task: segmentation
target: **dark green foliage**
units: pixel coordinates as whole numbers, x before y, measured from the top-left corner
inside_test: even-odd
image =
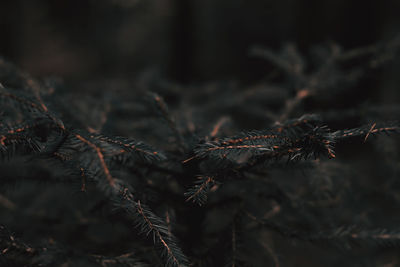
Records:
[[[376,118],[371,119],[356,107],[352,111],[316,109],[316,116],[304,107],[306,100],[334,101],[347,88],[351,88],[371,68],[370,64],[345,65],[347,61],[355,58],[373,62],[390,48],[394,60],[398,45],[377,45],[363,52],[343,52],[336,46],[316,51],[315,67],[306,68],[306,61],[293,46],[288,46],[279,54],[257,47],[252,54],[261,56],[276,65],[283,75],[273,84],[267,83],[261,88],[243,88],[227,83],[185,91],[177,85],[161,82],[154,85],[156,93],[123,91],[111,96],[103,92],[83,97],[71,95],[61,87],[51,91],[47,86],[25,75],[8,63],[0,60],[1,88],[0,154],[2,159],[2,183],[5,189],[0,195],[0,205],[15,216],[15,221],[6,216],[3,223],[28,241],[19,241],[4,226],[0,226],[0,263],[6,266],[277,266],[292,248],[291,242],[326,247],[327,251],[368,249],[391,248],[398,249],[400,229],[391,223],[381,226],[369,207],[360,215],[365,205],[360,203],[374,193],[370,181],[364,181],[353,168],[360,170],[357,159],[363,155],[351,146],[362,147],[371,137],[383,133],[392,134],[388,139],[396,142],[400,127],[397,121],[385,123],[388,119],[379,112],[386,107],[375,109]],[[398,186],[395,175],[399,169],[397,155],[382,160],[389,188]],[[396,189],[380,192],[390,199],[389,203],[400,204]],[[28,216],[43,234],[31,232],[22,219]],[[367,154],[383,153],[384,149],[365,145]],[[175,108],[168,108],[162,95],[175,101]],[[334,151],[349,146],[348,158]],[[292,257],[302,258],[301,252]]]

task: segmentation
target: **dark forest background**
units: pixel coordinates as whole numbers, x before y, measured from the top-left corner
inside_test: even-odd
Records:
[[[249,49],[254,45],[261,45],[276,49],[288,42],[294,43],[303,51],[307,53],[313,45],[334,41],[347,49],[371,44],[381,40],[390,39],[397,33],[400,25],[400,1],[348,1],[344,0],[330,1],[307,1],[285,0],[281,1],[207,0],[180,1],[176,0],[161,0],[39,1],[0,1],[0,31],[1,37],[0,54],[35,76],[57,75],[69,81],[84,81],[100,78],[120,78],[129,79],[146,70],[158,71],[163,76],[181,82],[201,82],[213,80],[230,79],[252,82],[262,78],[268,70],[268,65],[262,60],[249,56]]]

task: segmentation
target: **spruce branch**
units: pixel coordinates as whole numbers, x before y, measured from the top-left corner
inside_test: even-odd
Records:
[[[91,138],[93,138],[102,141],[111,145],[115,145],[117,147],[121,149],[116,152],[114,158],[124,164],[132,159],[138,159],[144,162],[148,163],[152,163],[158,161],[165,160],[166,158],[164,154],[160,152],[156,151],[151,147],[143,143],[143,142],[123,137],[109,137],[101,135],[96,136],[91,134]]]
[[[168,107],[163,98],[159,95],[155,93],[149,93],[153,99],[159,112],[164,120],[166,121],[170,129],[171,129],[175,136],[179,145],[181,151],[183,152],[185,149],[185,145],[183,137],[177,126],[175,121],[172,117],[168,109]]]
[[[122,208],[130,215],[134,222],[141,232],[147,235],[152,234],[153,242],[159,246],[162,252],[161,256],[166,259],[166,266],[188,266],[188,260],[179,247],[178,247],[176,238],[171,233],[168,227],[163,220],[150,211],[148,207],[143,204],[139,201],[134,201],[132,192],[131,194],[128,188],[124,188],[119,195],[115,199],[117,206]]]
[[[49,244],[45,247],[34,247],[26,244],[18,238],[17,238],[6,228],[2,225],[0,225],[0,263],[5,266],[51,266],[67,264],[85,264],[85,266],[94,266],[121,267],[125,266],[134,267],[147,267],[148,265],[139,260],[134,257],[134,253],[129,253],[114,257],[99,255],[84,254],[74,249],[64,247],[59,244]]]
[[[265,227],[280,234],[285,237],[295,240],[306,241],[314,243],[319,243],[323,242],[330,245],[340,248],[351,249],[357,246],[373,246],[394,247],[398,247],[400,244],[400,234],[396,231],[389,231],[386,229],[377,229],[371,230],[363,229],[358,226],[342,226],[327,230],[317,230],[313,232],[309,231],[295,231],[288,227],[267,219],[260,219],[249,213],[245,212],[246,215],[260,226]]]
[[[364,137],[364,141],[366,141],[367,140],[369,136],[376,135],[382,133],[390,134],[393,133],[400,133],[400,127],[397,122],[391,122],[387,123],[375,123],[366,125],[356,128],[344,130],[339,130],[331,134],[337,141],[342,140],[354,137]]]
[[[335,141],[331,136],[328,128],[315,120],[314,116],[306,116],[295,120],[291,120],[283,124],[272,127],[268,130],[262,131],[253,131],[245,133],[229,138],[225,138],[215,141],[209,141],[203,144],[199,144],[194,150],[194,156],[184,161],[186,163],[193,159],[210,159],[219,162],[228,161],[237,165],[241,165],[252,162],[261,158],[265,161],[277,159],[287,156],[289,161],[295,160],[303,158],[306,159],[311,156],[316,158],[323,154],[331,158],[335,157],[333,150],[333,144]]]
[[[83,171],[98,183],[100,189],[115,202],[117,207],[121,208],[128,213],[142,233],[143,231],[146,235],[153,233],[153,242],[161,245],[161,256],[166,258],[166,262],[172,266],[186,266],[187,260],[180,249],[176,244],[176,241],[168,231],[163,221],[138,201],[134,201],[132,192],[131,194],[128,186],[123,181],[114,177],[111,173],[107,158],[112,152],[115,147],[109,147],[101,142],[106,142],[107,144],[118,145],[118,149],[124,148],[128,152],[138,152],[153,155],[158,155],[158,153],[148,152],[136,147],[133,143],[121,138],[113,139],[108,137],[91,135],[80,133],[70,133],[74,140],[82,143],[76,149],[82,153],[79,158],[80,170]],[[72,143],[65,142],[68,148]],[[90,150],[86,150],[82,145],[87,146]],[[100,170],[95,166],[101,165]],[[99,161],[99,165],[94,163]]]
[[[195,185],[186,192],[185,195],[187,197],[186,201],[192,201],[196,203],[200,206],[204,205],[206,203],[208,194],[211,188],[216,182],[213,177],[207,176],[199,176],[197,181]]]

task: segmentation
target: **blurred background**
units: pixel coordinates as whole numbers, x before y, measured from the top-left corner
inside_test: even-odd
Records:
[[[66,81],[75,82],[100,79],[130,79],[141,73],[151,71],[168,79],[182,83],[201,82],[232,79],[246,82],[253,82],[264,77],[270,67],[264,60],[249,56],[249,49],[254,45],[260,45],[278,49],[288,42],[295,43],[302,52],[307,53],[313,45],[329,42],[335,42],[346,48],[353,48],[392,38],[398,31],[400,24],[400,2],[367,0],[361,2],[344,0],[328,1],[312,1],[286,0],[278,1],[256,0],[251,1],[237,0],[104,0],[32,1],[15,0],[0,2],[0,55],[37,77],[52,76],[63,77]]]

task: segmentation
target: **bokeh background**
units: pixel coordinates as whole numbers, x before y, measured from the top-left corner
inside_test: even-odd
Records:
[[[35,76],[59,76],[69,81],[84,81],[101,78],[114,79],[129,79],[143,72],[152,71],[179,82],[203,82],[213,80],[230,79],[253,82],[265,75],[269,66],[262,60],[249,56],[249,49],[254,45],[261,45],[277,49],[287,42],[294,42],[301,51],[308,52],[313,45],[332,41],[338,43],[345,48],[353,48],[392,38],[398,31],[400,24],[400,1],[376,1],[372,0],[358,1],[337,0],[333,1],[310,1],[288,0],[277,1],[257,0],[248,1],[242,0],[150,0],[34,1],[13,0],[0,2],[0,55],[13,62]]]

